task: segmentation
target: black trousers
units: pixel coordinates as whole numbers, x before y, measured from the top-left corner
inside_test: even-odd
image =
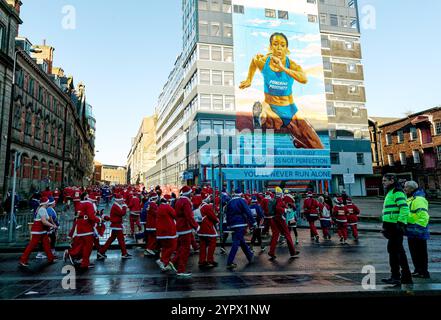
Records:
[[[415,272],[424,275],[428,275],[428,258],[427,245],[427,241],[422,239],[408,239],[408,243],[413,263],[415,268]]]
[[[403,281],[408,281],[412,279],[410,271],[406,253],[403,244],[403,239],[404,235],[402,231],[397,224],[393,223],[388,223],[384,222],[383,225],[384,235],[388,240],[387,248],[389,255],[389,262],[391,270],[392,278]]]
[[[254,246],[257,239],[257,244],[258,246],[262,246],[262,229],[258,227],[253,230],[253,234],[251,240],[251,245]]]

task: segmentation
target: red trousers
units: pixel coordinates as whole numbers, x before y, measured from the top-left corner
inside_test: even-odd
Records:
[[[20,259],[20,262],[24,263],[28,263],[29,257],[33,250],[39,246],[40,242],[41,242],[45,253],[46,253],[49,262],[53,262],[54,261],[54,257],[51,251],[50,243],[49,238],[47,234],[33,234],[30,243],[29,243]]]
[[[176,250],[177,246],[177,238],[173,238],[175,239],[158,239],[159,244],[161,248],[161,256],[160,260],[163,262],[164,266],[168,265],[171,259],[171,257]]]
[[[127,253],[124,237],[123,231],[121,230],[112,230],[111,235],[107,240],[105,244],[101,247],[99,251],[101,254],[105,254],[105,253],[116,238],[118,241],[118,243],[121,249],[122,255],[126,255]]]
[[[75,257],[77,256],[81,256],[82,260],[81,265],[82,268],[86,268],[89,267],[90,261],[90,256],[92,252],[95,238],[94,235],[89,235],[87,236],[75,237],[74,241],[74,245],[72,247],[69,251],[70,255]]]
[[[350,225],[353,235],[353,237],[357,239],[358,237],[358,226],[357,224],[354,224]]]
[[[281,234],[286,238],[287,244],[291,255],[294,255],[296,251],[293,242],[289,229],[285,221],[282,217],[278,216],[275,216],[271,221],[271,225],[272,235],[269,253],[269,255],[275,255],[275,252],[278,241]]]
[[[175,266],[177,266],[177,273],[184,273],[186,270],[188,260],[190,253],[191,241],[192,233],[187,233],[189,234],[179,235],[177,242],[177,249],[176,254],[172,261]]]
[[[347,240],[348,236],[347,227],[347,223],[337,222],[337,226],[338,234],[339,237],[345,239],[343,240]]]
[[[158,250],[158,243],[156,239],[156,232],[154,231],[147,231],[147,240],[146,247],[144,248],[151,250]]]
[[[194,250],[198,250],[199,248],[199,246],[197,242],[193,233],[190,235],[192,236],[191,241],[191,246],[193,249]]]
[[[318,232],[317,229],[315,225],[316,220],[308,219],[309,224],[310,228],[310,233],[312,238],[313,237],[318,236]]]
[[[135,215],[131,214],[130,217],[130,227],[131,233],[132,235],[136,232],[134,231],[135,223],[139,230],[143,230],[142,229],[140,222],[140,217],[139,215]]]
[[[206,262],[210,263],[214,262],[214,254],[216,247],[216,237],[210,237],[200,236],[200,249],[199,260],[199,264],[202,264]]]

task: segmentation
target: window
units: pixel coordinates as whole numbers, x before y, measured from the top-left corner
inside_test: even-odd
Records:
[[[437,149],[437,157],[440,162],[441,160],[441,146],[437,146],[436,151]]]
[[[210,85],[210,70],[205,69],[201,69],[200,72],[200,84],[203,85]]]
[[[5,51],[5,45],[4,40],[5,30],[6,30],[4,26],[1,23],[0,26],[0,51]]]
[[[31,135],[32,125],[32,113],[28,110],[27,109],[25,120],[25,134],[27,135]]]
[[[235,97],[233,96],[225,96],[225,110],[235,110]]]
[[[63,132],[60,126],[59,129],[57,133],[57,145],[58,149],[61,149],[62,148],[61,141]]]
[[[411,127],[410,130],[410,140],[412,141],[417,139],[417,129],[415,127]]]
[[[413,150],[412,152],[413,156],[413,160],[414,164],[419,164],[421,163],[420,158],[420,154],[418,150]]]
[[[240,14],[244,14],[244,6],[242,5],[234,5],[234,13]]]
[[[335,164],[340,164],[340,160],[339,153],[331,153],[331,164],[337,165]]]
[[[398,143],[403,143],[404,141],[404,135],[403,130],[399,130],[398,132],[397,130],[397,139]]]
[[[325,57],[324,56],[323,61],[324,70],[332,70],[332,67],[331,62],[329,57]]]
[[[212,130],[211,129],[211,121],[209,120],[200,120],[200,134],[203,135],[211,135]]]
[[[233,62],[233,48],[225,47],[223,49],[224,62]]]
[[[328,116],[335,116],[336,114],[336,110],[334,104],[335,103],[329,102],[331,103],[327,103],[327,112]]]
[[[56,130],[56,129],[54,126],[51,134],[51,146],[55,147]]]
[[[345,44],[345,48],[348,50],[352,50],[354,49],[354,45],[353,42],[349,41],[346,41]]]
[[[394,166],[394,158],[393,154],[389,154],[388,157],[388,162],[389,166]]]
[[[364,157],[364,153],[357,153],[357,164],[359,165],[363,165],[365,164]]]
[[[330,14],[330,24],[331,26],[338,27],[338,16],[334,14]]]
[[[227,86],[234,86],[234,73],[229,71],[225,71],[224,74],[224,85]]]
[[[212,85],[221,86],[223,82],[222,81],[222,71],[214,70],[212,72]]]
[[[204,21],[200,21],[199,24],[199,34],[202,36],[208,36],[209,32],[208,34],[208,22]]]
[[[221,35],[220,23],[216,22],[212,22],[211,25],[211,33],[210,35],[214,37],[220,37]]]
[[[352,117],[360,117],[360,111],[358,107],[352,107],[351,110]]]
[[[209,47],[208,45],[200,45],[199,50],[199,59],[202,60],[210,60],[210,56]]]
[[[392,135],[389,133],[387,133],[386,136],[386,145],[391,145],[392,143]]]
[[[354,85],[350,85],[349,87],[348,85],[348,93],[352,95],[357,95],[359,91],[359,90],[358,86]]]
[[[21,130],[22,124],[21,118],[22,114],[22,111],[20,107],[18,106],[16,106],[14,112],[14,120],[13,125],[15,129],[20,130]]]
[[[222,61],[222,48],[219,46],[212,46],[211,51],[211,59],[215,61]]]
[[[320,24],[325,25],[327,24],[327,14],[320,14]]]
[[[204,11],[208,10],[208,0],[199,0],[199,10],[204,10]]]
[[[231,38],[233,35],[233,28],[231,24],[224,24],[223,29],[223,36],[229,38]]]
[[[202,94],[200,96],[200,109],[205,110],[210,110],[211,108],[211,97],[210,95]]]
[[[221,11],[221,0],[211,0],[211,11]]]
[[[235,135],[236,125],[235,121],[226,121],[225,124],[225,128],[224,133],[227,135]]]
[[[435,134],[437,135],[441,135],[441,121],[437,121],[436,123],[435,121]]]
[[[37,114],[35,121],[35,127],[34,138],[38,140],[41,140],[41,122],[42,122],[38,115]]]
[[[340,19],[341,27],[347,28],[349,25],[348,18],[344,16],[340,16]]]
[[[308,18],[308,22],[315,23],[317,23],[318,19],[319,18],[315,15],[310,15],[309,13]]]
[[[289,18],[288,11],[284,11],[280,10],[278,12],[278,17],[279,19],[288,20]]]
[[[230,0],[223,0],[223,12],[226,13],[231,13],[232,9],[232,1]]]
[[[28,93],[33,96],[34,96],[34,79],[30,78],[29,83]]]
[[[330,48],[330,42],[328,36],[321,36],[321,41],[323,49],[324,48]]]
[[[357,65],[354,63],[348,63],[347,66],[347,71],[350,73],[357,73]]]
[[[331,80],[325,80],[325,89],[326,93],[331,93],[335,92],[333,90],[333,85]]]
[[[218,135],[222,135],[223,133],[223,121],[213,121],[213,128],[214,134]]]
[[[406,157],[406,153],[404,152],[400,152],[400,159],[401,165],[406,165],[407,163]]]
[[[273,9],[265,9],[265,16],[269,18],[276,18],[276,11]]]
[[[223,96],[221,95],[213,95],[213,110],[223,110]]]

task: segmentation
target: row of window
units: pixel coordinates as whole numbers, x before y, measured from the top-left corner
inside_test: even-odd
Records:
[[[417,129],[415,127],[411,127],[410,129],[409,127],[409,137],[410,141],[415,141],[418,137]],[[404,143],[405,139],[404,138],[404,132],[403,130],[399,130],[398,132],[397,130],[397,143]],[[386,145],[392,145],[393,141],[392,135],[391,133],[387,133],[386,136]],[[440,128],[440,134],[441,132],[441,126]]]
[[[413,164],[421,164],[420,151],[418,150],[413,150],[412,152]],[[406,152],[400,152],[399,154],[400,162],[403,166],[408,164]],[[394,166],[395,164],[395,159],[394,154],[388,154],[388,165],[390,166]],[[438,161],[441,161],[441,146],[437,146],[436,149],[437,157]],[[426,160],[430,161],[430,157]]]
[[[357,96],[361,94],[361,90],[362,86],[356,85],[348,85],[347,87],[347,91],[349,95],[357,95]],[[330,79],[325,79],[325,92],[329,94],[333,94],[334,92],[334,84],[332,80]]]
[[[206,69],[201,69],[194,73],[194,74],[191,78],[187,84],[184,89],[184,97],[187,97],[197,84],[202,85],[225,86],[234,86],[234,73],[231,71],[214,70]]]
[[[232,24],[226,23],[216,22],[212,22],[208,23],[207,21],[200,20],[199,23],[199,35],[202,36],[220,37],[231,38],[233,37],[233,28]]]
[[[350,108],[352,117],[361,117],[361,109],[365,106],[355,105],[344,105],[338,107],[349,108]],[[336,116],[336,107],[333,102],[328,102],[327,105],[327,115],[330,116]]]
[[[236,133],[236,122],[227,120],[226,121],[222,120],[199,120],[199,135],[207,135],[205,136],[214,135],[235,135]]]
[[[204,94],[200,94],[194,98],[189,104],[184,111],[184,119],[187,119],[198,110],[207,111],[235,111],[235,97],[228,95]]]
[[[4,52],[6,48],[6,40],[5,42],[6,29],[4,25],[0,23],[0,51]]]
[[[341,15],[322,13],[320,15],[320,24],[335,27],[349,28],[356,29],[358,28],[358,21],[356,17],[350,17]]]
[[[212,45],[199,45],[199,60],[205,60],[218,61],[229,62],[229,63],[233,62],[233,48],[231,47],[227,47]]]
[[[355,50],[355,43],[358,41],[355,39],[351,40],[350,38],[345,38],[343,39],[338,39],[339,41],[343,41],[344,43],[344,44],[343,48],[346,50],[351,51]],[[330,49],[331,40],[330,40],[329,36],[325,35],[323,35],[322,34],[321,39],[322,48],[329,49]]]
[[[357,73],[358,71],[357,67],[357,63],[353,62],[348,62],[344,64],[346,64],[346,68],[348,73]],[[324,57],[323,60],[323,62],[324,70],[328,71],[332,71],[333,70],[332,65],[334,64],[330,61],[332,60],[328,57]],[[335,62],[333,63],[338,63],[339,62]]]
[[[16,84],[39,102],[47,107],[47,109],[54,113],[59,117],[62,117],[62,108],[60,103],[55,98],[55,97],[50,94],[44,87],[40,85],[27,73],[22,70],[18,70],[16,74]]]
[[[330,155],[331,157],[331,164],[335,165],[339,165],[340,163],[340,155],[341,154],[332,152]],[[357,156],[357,164],[360,165],[364,165],[365,163],[364,153],[357,153],[356,158]]]
[[[230,0],[199,0],[198,2],[199,6],[199,10],[204,11],[222,12],[227,13],[231,13],[232,11],[232,1]]]

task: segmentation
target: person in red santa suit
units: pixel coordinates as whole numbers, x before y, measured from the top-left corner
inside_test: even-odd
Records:
[[[333,208],[333,214],[337,225],[338,235],[339,235],[341,244],[346,244],[347,239],[348,235],[347,228],[348,224],[347,216],[349,212],[346,206],[344,205],[343,200],[340,196],[336,201],[337,202],[335,206]]]
[[[144,254],[146,256],[157,256],[158,244],[156,240],[156,221],[158,209],[157,200],[158,202],[158,193],[152,192],[149,198],[149,202],[147,208],[147,215],[145,231],[147,240],[145,249]]]
[[[132,194],[132,196],[129,201],[128,203],[128,207],[130,210],[130,236],[133,237],[135,233],[134,226],[135,228],[135,223],[139,230],[143,229],[142,228],[140,222],[140,216],[142,208],[141,203],[141,201],[138,195],[139,194]]]
[[[202,218],[199,229],[198,234],[200,241],[199,267],[208,267],[210,268],[218,266],[218,264],[214,259],[214,254],[216,247],[216,240],[218,236],[216,229],[216,225],[220,222],[216,215],[213,209],[212,201],[212,197],[208,195],[203,201],[200,207]]]
[[[191,238],[193,230],[197,232],[199,228],[199,226],[195,220],[192,208],[191,197],[192,189],[188,186],[184,186],[180,191],[180,197],[176,201],[175,205],[176,217],[176,223],[178,238],[177,253],[172,261],[175,266],[177,266],[177,277],[186,278],[193,276],[191,273],[186,272],[187,264],[190,252]]]
[[[20,259],[20,266],[25,267],[29,267],[28,263],[29,257],[33,250],[37,248],[41,242],[49,263],[52,263],[56,260],[51,250],[50,241],[48,235],[48,231],[51,229],[57,230],[57,226],[51,222],[47,210],[49,203],[49,199],[46,197],[41,197],[40,204],[36,212],[34,217],[34,221],[32,225],[31,232],[32,237],[30,243],[29,243]]]
[[[81,203],[81,193],[79,188],[75,188],[73,191],[73,201],[74,209],[75,213],[78,213],[80,211]]]
[[[177,271],[174,265],[171,261],[172,254],[176,251],[177,245],[177,240],[178,236],[176,230],[176,212],[170,205],[165,195],[161,200],[158,210],[156,220],[156,238],[158,242],[161,249],[160,258],[156,262],[160,268],[162,272],[171,271],[177,272]]]
[[[196,189],[195,187],[195,192],[191,199],[193,207],[193,210],[198,209],[202,203],[203,200],[201,192],[202,194],[202,192],[201,188],[197,187]]]
[[[97,254],[97,259],[102,260],[106,258],[105,254],[108,249],[116,238],[120,247],[123,259],[129,259],[133,256],[128,253],[126,247],[124,238],[123,227],[123,218],[127,212],[127,206],[124,202],[124,199],[122,195],[118,195],[115,197],[115,201],[110,211],[110,223],[111,235],[104,245],[100,249]]]
[[[320,212],[319,216],[321,228],[323,233],[323,236],[324,240],[331,240],[331,236],[329,231],[331,227],[332,223],[331,210],[330,206],[326,203],[324,197],[320,196],[318,199],[318,201],[320,205]]]
[[[283,192],[280,187],[276,187],[275,208],[274,216],[271,222],[272,237],[271,240],[270,249],[268,253],[272,261],[276,259],[275,252],[279,237],[281,234],[285,237],[290,253],[290,259],[298,258],[299,252],[300,251],[296,251],[291,235],[286,222],[284,218],[285,214],[286,205],[283,201]]]
[[[55,201],[56,204],[58,204],[60,196],[60,192],[58,188],[55,188],[54,192],[53,193],[53,197]]]
[[[348,210],[348,217],[347,215],[348,224],[351,228],[353,236],[355,241],[358,241],[358,217],[360,213],[360,209],[354,204],[351,198],[347,198],[347,204],[346,206]]]
[[[81,262],[80,269],[86,270],[94,266],[90,264],[90,257],[94,244],[94,230],[95,224],[101,222],[101,218],[96,216],[96,209],[93,203],[88,198],[87,193],[83,193],[80,198],[81,199],[79,205],[78,216],[76,220],[76,228],[74,234],[76,245],[65,251],[64,260],[68,258],[73,265],[75,265],[74,258],[81,256]]]
[[[304,202],[303,208],[304,214],[309,224],[310,228],[311,241],[312,240],[316,239],[315,240],[318,244],[319,240],[319,236],[315,223],[319,218],[319,214],[320,206],[319,202],[315,199],[313,197],[313,193],[310,191],[307,192],[307,197]]]

